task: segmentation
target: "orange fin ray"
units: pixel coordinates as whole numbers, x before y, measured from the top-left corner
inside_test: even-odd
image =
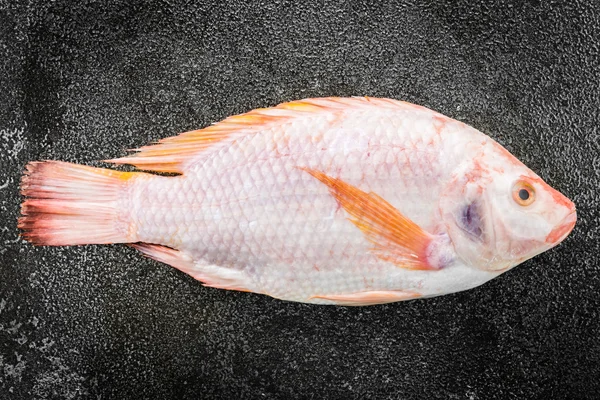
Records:
[[[366,237],[373,245],[372,251],[381,259],[391,262],[400,267],[417,270],[431,270],[438,269],[430,264],[427,260],[427,251],[434,237],[426,232],[412,221],[403,215],[387,201],[374,193],[367,193],[339,179],[330,177],[319,171],[301,168],[326,185],[334,197],[351,217],[350,221],[363,232]]]
[[[119,200],[129,181],[143,174],[136,172],[123,172],[57,161],[45,161],[43,162],[30,162],[27,166],[21,182],[21,194],[25,197],[21,206],[21,216],[18,221],[18,226],[22,231],[23,238],[36,245],[61,246],[72,245],[123,243],[131,241],[128,223],[124,220],[122,211],[119,206]]]
[[[124,157],[106,160],[111,163],[133,165],[139,169],[158,172],[183,173],[190,161],[196,158],[198,154],[220,143],[230,143],[236,139],[268,130],[272,125],[287,122],[292,119],[316,113],[335,113],[350,109],[354,109],[370,107],[389,108],[411,108],[433,113],[431,110],[405,102],[389,99],[361,97],[345,98],[330,97],[300,100],[284,103],[274,107],[256,109],[246,113],[229,117],[222,121],[202,129],[182,133],[177,136],[161,139],[157,143],[139,148],[136,153]]]
[[[309,299],[322,299],[332,301],[337,305],[348,306],[364,306],[382,304],[414,299],[421,297],[421,295],[415,292],[395,291],[368,291],[364,292],[361,292],[349,294],[329,295],[323,295],[313,296]]]

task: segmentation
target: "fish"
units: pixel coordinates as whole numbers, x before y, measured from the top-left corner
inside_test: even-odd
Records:
[[[544,181],[493,139],[468,125],[424,107],[399,100],[367,97],[328,97],[292,101],[230,117],[202,129],[186,132],[137,149],[134,153],[104,162],[135,167],[135,171],[101,168],[50,160],[28,163],[21,181],[22,205],[18,224],[23,238],[35,245],[58,246],[125,243],[149,257],[184,272],[208,287],[257,293],[288,301],[341,306],[364,306],[445,295],[477,287],[565,240],[577,221],[575,204]]]

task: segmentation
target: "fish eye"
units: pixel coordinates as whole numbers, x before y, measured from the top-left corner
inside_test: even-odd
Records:
[[[527,206],[531,204],[535,201],[535,191],[533,187],[529,184],[523,181],[519,181],[514,185],[512,194],[514,201],[518,204],[522,206]]]

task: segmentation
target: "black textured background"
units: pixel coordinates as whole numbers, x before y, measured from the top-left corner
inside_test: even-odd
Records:
[[[600,13],[594,1],[442,2],[435,0],[421,2],[321,1],[168,1],[0,1],[0,395],[1,399],[272,398],[516,399],[600,399],[599,167]],[[124,246],[90,246],[71,248],[35,248],[19,239],[16,224],[19,202],[18,184],[23,167],[29,160],[54,159],[97,165],[96,160],[124,155],[126,149],[210,123],[236,113],[301,97],[365,95],[398,98],[427,106],[487,132],[578,205],[579,222],[567,241],[478,289],[434,299],[365,308],[337,308],[288,303],[257,295],[208,289],[173,268],[146,259]]]

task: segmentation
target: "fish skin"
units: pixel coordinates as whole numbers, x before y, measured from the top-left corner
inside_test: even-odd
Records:
[[[109,161],[161,172],[179,172],[179,176],[160,176],[143,172],[128,177],[114,204],[120,209],[113,223],[125,235],[114,242],[141,243],[135,247],[152,258],[166,262],[204,282],[208,286],[261,293],[281,299],[320,304],[364,305],[446,294],[476,287],[563,240],[574,226],[575,205],[544,182],[497,143],[472,127],[420,106],[389,99],[355,98],[327,98],[302,100],[233,117],[211,127],[164,140],[133,155]],[[352,214],[348,210],[365,206],[363,199],[350,197],[345,205],[316,174],[341,183],[356,193],[372,194],[383,203],[374,203],[374,212],[386,203],[432,238],[425,250],[412,254],[430,268],[410,269],[402,257],[383,257],[373,246],[373,241],[352,218],[366,218],[363,212]],[[503,197],[511,197],[511,187],[519,177],[535,180],[537,204],[525,211]],[[476,235],[465,233],[464,210],[468,205],[478,212]],[[383,234],[381,248],[397,246],[392,236]],[[529,217],[533,226],[516,227],[521,221]],[[35,197],[34,188],[23,193]]]

